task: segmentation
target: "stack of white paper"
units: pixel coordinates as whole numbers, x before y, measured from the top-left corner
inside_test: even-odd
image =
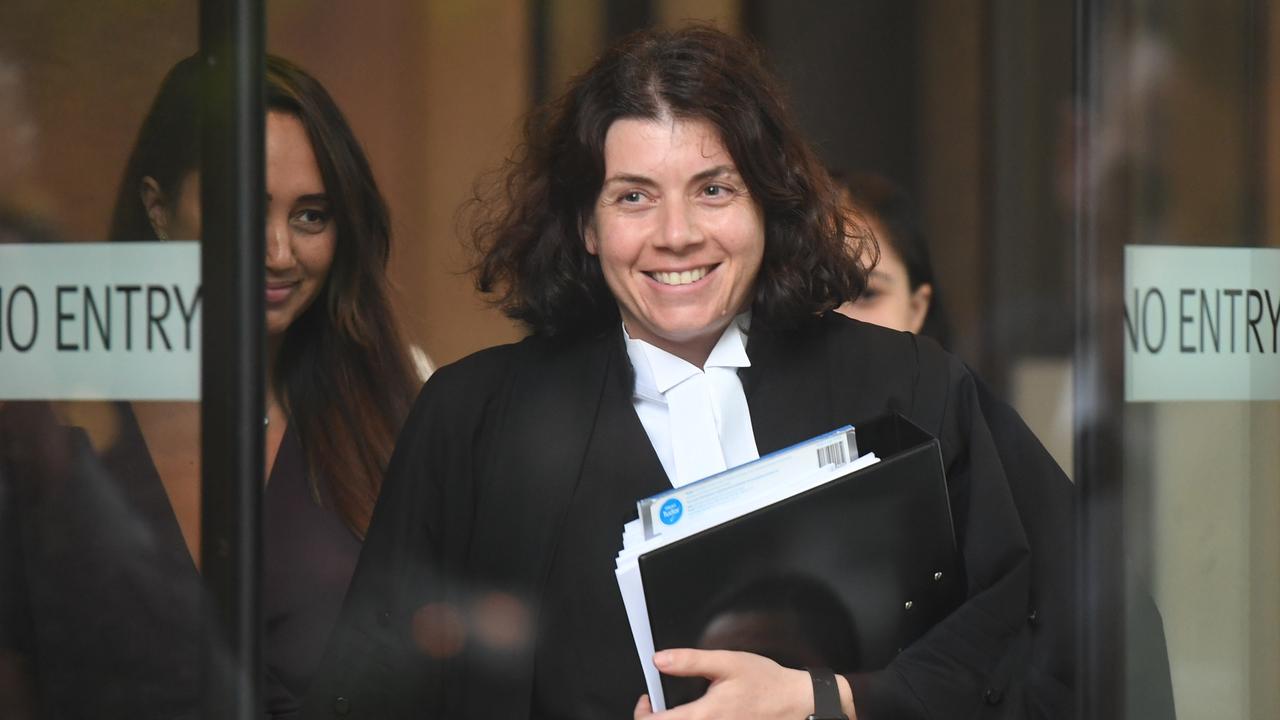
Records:
[[[676,541],[798,494],[877,462],[878,458],[871,452],[858,458],[854,429],[846,426],[735,468],[639,501],[637,505],[637,519],[627,523],[623,530],[623,550],[617,555],[615,572],[654,710],[666,710],[659,674],[652,661],[654,650],[642,579],[637,560],[642,555]]]

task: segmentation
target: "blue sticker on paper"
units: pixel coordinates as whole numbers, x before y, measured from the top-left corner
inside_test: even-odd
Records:
[[[672,498],[663,503],[660,509],[660,518],[663,523],[667,525],[672,525],[679,521],[683,513],[683,509],[682,505],[678,499]]]

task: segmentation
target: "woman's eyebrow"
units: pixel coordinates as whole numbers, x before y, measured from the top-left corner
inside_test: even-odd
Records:
[[[651,186],[656,184],[652,179],[645,176],[628,174],[617,174],[606,179],[604,185],[615,183],[636,184],[647,185]]]
[[[708,179],[737,173],[736,167],[729,164],[722,164],[699,172],[691,178],[691,182],[696,182]],[[604,185],[615,183],[638,184],[651,186],[657,184],[654,180],[646,176],[622,173],[618,173],[604,180]]]
[[[314,203],[330,203],[328,193],[312,193],[300,196],[293,202]],[[266,201],[269,203],[274,200],[271,193],[266,193]]]
[[[725,175],[737,174],[737,169],[732,165],[724,164],[709,168],[698,173],[693,176],[692,181],[696,182]]]

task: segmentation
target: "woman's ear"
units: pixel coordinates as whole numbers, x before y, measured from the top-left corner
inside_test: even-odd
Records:
[[[910,293],[909,302],[909,328],[912,333],[919,334],[922,328],[929,309],[932,298],[932,287],[930,283],[923,283]]]
[[[165,196],[158,183],[151,176],[144,176],[140,183],[139,189],[140,199],[157,239],[168,240],[168,213],[165,207]]]

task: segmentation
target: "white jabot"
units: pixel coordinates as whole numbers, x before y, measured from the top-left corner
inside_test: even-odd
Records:
[[[749,326],[750,314],[741,314],[734,319],[719,338],[702,369],[646,342],[631,338],[624,327],[627,351],[635,372],[633,403],[643,426],[672,484],[677,487],[758,458],[751,420],[738,369],[750,366],[743,331]]]

